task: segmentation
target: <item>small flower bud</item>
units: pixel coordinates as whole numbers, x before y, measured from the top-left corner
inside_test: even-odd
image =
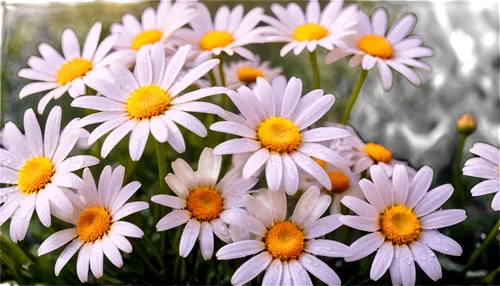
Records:
[[[463,134],[468,135],[472,134],[476,129],[477,128],[477,124],[473,116],[469,113],[465,113],[457,119],[456,123],[456,127],[459,132]]]

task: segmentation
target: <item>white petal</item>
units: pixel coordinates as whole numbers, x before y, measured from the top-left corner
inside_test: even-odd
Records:
[[[168,128],[165,122],[161,117],[157,116],[150,118],[150,126],[151,132],[154,137],[158,142],[163,143],[167,141],[168,139],[169,131],[168,133]]]
[[[90,267],[93,274],[96,278],[98,278],[102,277],[103,273],[103,248],[101,240],[96,240],[93,244],[90,256]]]
[[[453,193],[453,188],[451,184],[446,184],[435,188],[425,194],[425,195],[415,207],[413,211],[417,217],[420,217],[428,214],[434,211],[440,207],[450,198]]]
[[[362,179],[359,183],[359,185],[362,190],[364,195],[370,204],[374,207],[376,211],[380,213],[384,211],[385,205],[380,194],[376,191],[375,186],[373,183],[366,179]]]
[[[111,64],[109,67],[109,71],[112,76],[120,87],[122,89],[127,92],[131,92],[135,89],[139,87],[139,85],[134,75],[127,68],[120,64]]]
[[[351,136],[350,132],[346,130],[341,128],[327,127],[319,127],[321,128],[316,128],[306,131],[301,134],[301,142],[316,142],[332,140],[346,137]]]
[[[68,28],[63,31],[61,39],[62,49],[64,56],[66,60],[70,60],[74,58],[80,57],[80,45],[77,37],[75,33],[72,29]]]
[[[281,155],[277,153],[272,153],[268,160],[267,159],[266,170],[266,180],[268,184],[268,187],[270,191],[277,191],[278,189],[281,185],[281,181],[283,173],[283,164],[281,159]]]
[[[284,154],[282,155],[283,165],[283,173],[284,171],[283,178],[283,183],[285,190],[287,194],[291,195],[295,194],[298,188],[299,180],[299,174],[296,165],[289,155],[288,154]]]
[[[165,177],[166,182],[170,188],[174,191],[177,196],[183,199],[187,199],[187,198],[189,194],[189,190],[182,180],[177,176],[173,174],[168,174],[166,178]]]
[[[106,256],[116,267],[121,268],[123,264],[122,256],[121,255],[117,247],[109,236],[110,234],[103,236],[102,241],[103,251]],[[121,236],[116,235],[117,237],[121,237],[126,240],[126,239]]]
[[[267,251],[253,257],[240,266],[233,275],[230,282],[234,285],[242,285],[248,282],[254,278],[268,267],[272,260],[272,257]]]
[[[421,218],[420,219],[420,224],[422,229],[432,229],[441,228],[449,226],[454,225],[466,219],[465,210],[455,209],[450,209],[446,210],[439,210],[431,213]]]
[[[117,186],[116,190],[120,190],[117,192],[116,198],[114,198],[110,195],[107,200],[111,206],[110,209],[112,213],[113,213],[123,206],[123,204],[131,198],[137,191],[141,186],[141,184],[137,181],[135,181],[131,182],[122,188],[120,189],[121,185],[116,183],[116,180],[114,180],[115,174],[113,171],[113,175],[110,188]]]
[[[144,232],[139,228],[135,225],[131,223],[122,221],[117,221],[112,224],[111,227],[110,231],[115,233],[118,234],[129,237],[140,238],[144,235]]]
[[[304,246],[304,250],[313,254],[321,256],[334,257],[348,257],[354,255],[350,247],[346,245],[336,241],[325,239],[314,239],[306,242]]]
[[[149,208],[149,204],[146,202],[132,202],[124,205],[114,213],[112,214],[113,218],[113,221],[116,221],[122,218],[132,214]]]
[[[324,262],[312,255],[307,253],[301,253],[299,260],[305,269],[327,285],[341,285],[341,281],[339,277],[331,267]]]
[[[394,248],[391,242],[387,241],[387,242],[383,243],[378,250],[371,267],[370,272],[370,279],[376,281],[380,279],[389,268],[392,262],[394,254]]]
[[[92,248],[93,243],[86,243],[88,244],[84,244],[79,253],[77,261],[77,274],[79,279],[82,283],[86,283],[88,278],[89,265]]]
[[[191,70],[181,79],[174,84],[168,93],[172,96],[176,96],[194,82],[203,76],[207,73],[220,62],[218,59],[211,59],[197,66]]]
[[[262,148],[250,156],[250,157],[245,164],[242,172],[243,178],[249,178],[255,174],[267,161],[270,155],[268,149],[264,148]]]
[[[462,254],[462,249],[460,245],[454,240],[449,237],[442,234],[438,231],[434,230],[425,230],[420,233],[419,240],[431,248],[435,250],[448,255],[459,256]]]
[[[263,285],[280,285],[280,283],[282,276],[282,268],[283,268],[281,260],[277,259],[274,259],[267,269],[262,282]]]
[[[289,154],[296,164],[312,176],[326,188],[331,190],[331,182],[328,176],[322,167],[315,161],[310,157],[300,152],[294,152]]]
[[[136,65],[135,70],[136,68],[137,77],[140,85],[147,85],[151,84],[152,80],[152,67],[151,58],[147,49],[141,49],[137,54]]]
[[[232,139],[227,141],[220,144],[214,148],[214,154],[220,155],[231,154],[235,154],[249,152],[257,150],[261,148],[260,143],[254,140],[245,138],[239,139]]]
[[[187,222],[191,217],[191,215],[189,211],[185,210],[175,210],[169,213],[161,219],[160,219],[156,225],[157,231],[164,231],[169,229],[174,228]]]
[[[256,139],[256,132],[248,127],[241,124],[235,122],[225,121],[221,121],[215,123],[210,126],[210,130],[231,134],[237,135],[243,137],[252,138]]]
[[[361,230],[369,232],[373,232],[379,230],[380,226],[378,221],[374,219],[369,219],[365,217],[349,215],[345,215],[345,216],[340,217],[340,221],[344,224],[350,227]]]
[[[176,196],[166,195],[156,195],[151,198],[153,202],[172,208],[177,209],[181,209],[185,208],[187,202],[183,199]]]
[[[327,234],[333,231],[342,225],[339,219],[342,216],[339,214],[333,214],[335,215],[330,215],[322,218],[312,223],[303,229],[304,237],[306,239],[311,239],[319,237]]]
[[[144,151],[149,135],[150,128],[149,130],[150,123],[146,120],[141,120],[133,129],[130,135],[129,146],[129,150],[130,156],[133,161],[138,161],[141,157]],[[156,118],[158,117],[153,117]]]
[[[252,216],[244,214],[239,211],[233,210],[225,210],[220,214],[220,218],[226,223],[231,225],[233,224],[242,227],[248,231],[257,235],[264,236],[267,230],[265,226],[257,219]]]
[[[134,120],[129,120],[112,131],[108,136],[104,142],[101,149],[101,155],[103,158],[107,157],[107,156],[116,145],[138,124],[138,121]]]
[[[374,232],[363,236],[351,244],[351,248],[354,255],[349,257],[345,258],[345,261],[349,262],[359,260],[367,256],[372,253],[382,245],[385,239],[381,233],[377,232]]]
[[[401,246],[400,247],[400,253],[401,257],[399,263],[400,270],[402,283],[404,285],[415,285],[416,275],[416,271],[412,254],[407,245],[403,245]]]
[[[381,196],[383,200],[386,208],[394,204],[394,195],[391,184],[387,175],[384,170],[380,166],[375,165],[370,168],[370,175],[375,186],[376,190]]]
[[[315,204],[319,197],[320,193],[317,187],[313,186],[308,189],[300,198],[295,207],[291,220],[297,225],[301,223],[310,213],[313,209]]]
[[[379,74],[381,79],[382,85],[385,91],[387,91],[391,89],[392,83],[392,72],[388,65],[383,61],[382,60],[378,60],[378,65]]]
[[[294,112],[296,107],[299,102],[300,97],[302,92],[302,82],[299,78],[292,77],[288,82],[286,88],[284,92],[283,100],[281,108],[281,116],[287,118]]]
[[[271,200],[272,209],[275,221],[284,221],[286,216],[287,210],[287,200],[286,193],[281,190],[273,192],[269,192],[269,196]]]
[[[43,156],[43,145],[41,129],[34,112],[32,109],[28,109],[24,115],[24,125],[26,136],[30,150],[31,150],[33,155],[38,156]]]
[[[373,13],[372,18],[372,25],[374,34],[384,37],[387,29],[387,22],[388,18],[386,10],[382,8],[379,8]]]
[[[55,151],[58,142],[60,129],[62,110],[60,107],[56,106],[50,111],[45,128],[44,139],[44,155],[51,158]]]
[[[82,58],[86,59],[91,60],[93,56],[98,44],[102,26],[101,22],[96,22],[90,29],[87,35],[87,37],[84,44],[82,54]]]
[[[208,148],[205,148],[200,156],[197,173],[199,182],[201,185],[212,186],[216,185],[219,175],[221,167],[222,161],[222,157],[219,155],[214,155],[212,149]]]
[[[409,191],[409,184],[408,175],[405,167],[401,165],[396,165],[393,172],[392,179],[392,183],[393,187],[392,188],[394,192],[394,203],[399,205],[404,204],[407,198]]]
[[[424,272],[434,281],[439,280],[442,276],[442,271],[440,263],[433,251],[429,247],[424,244],[417,241],[410,244],[410,249],[413,254],[413,258]]]
[[[167,67],[164,74],[161,85],[165,89],[169,90],[172,84],[178,76],[185,63],[187,56],[191,48],[192,47],[188,45],[183,46],[174,54]]]
[[[187,224],[184,229],[181,238],[179,246],[179,255],[183,257],[187,257],[193,248],[200,231],[200,222],[199,222],[195,219],[191,219]]]
[[[330,94],[322,96],[319,100],[315,102],[303,111],[302,114],[298,116],[294,124],[301,130],[311,125],[317,121],[331,108],[335,101],[335,97]]]
[[[64,245],[70,241],[77,236],[78,236],[76,232],[76,228],[70,228],[72,229],[67,229],[60,231],[57,232],[51,235],[42,243],[38,249],[38,256],[40,256],[53,251],[54,250]]]
[[[273,215],[270,210],[257,199],[256,198],[248,194],[243,197],[243,201],[246,209],[250,214],[259,220],[267,227],[271,227],[274,221],[273,216]]]
[[[183,153],[184,152],[186,148],[184,139],[181,132],[180,131],[176,124],[170,119],[166,116],[161,116],[162,119],[165,123],[168,129],[169,137],[167,141],[175,151],[179,153]]]
[[[38,217],[41,223],[46,227],[50,227],[51,223],[50,211],[50,207],[48,197],[46,190],[40,190],[37,195],[36,198],[36,206],[35,206]]]
[[[410,184],[410,188],[408,197],[406,201],[406,207],[413,208],[419,202],[426,193],[428,189],[432,182],[433,173],[432,169],[427,166],[423,166],[417,173],[413,178]]]
[[[11,168],[9,169],[19,170],[23,167],[24,163],[19,157],[12,152],[8,151],[4,149],[0,149],[0,157],[1,159],[0,164],[4,166]],[[13,175],[9,177],[17,177]]]
[[[311,280],[307,272],[303,267],[301,263],[296,260],[293,260],[289,262],[289,267],[292,278],[295,285],[313,285]]]
[[[48,184],[45,188],[46,191],[49,199],[55,206],[64,212],[71,214],[73,211],[73,207],[71,202],[64,194],[60,189],[60,188],[52,184]]]
[[[201,227],[199,235],[200,247],[201,252],[204,259],[205,260],[210,260],[212,256],[214,247],[214,239],[212,230],[210,225],[209,222],[205,221],[201,223]]]
[[[60,255],[57,260],[55,266],[55,274],[57,277],[62,269],[72,257],[80,248],[80,247],[83,243],[80,239],[75,239],[69,244],[67,246]]]
[[[227,226],[222,220],[218,219],[213,219],[215,220],[210,221],[210,223],[212,230],[220,239],[226,243],[230,243],[232,242],[230,234]]]
[[[181,159],[176,159],[172,164],[172,168],[175,174],[188,188],[189,189],[195,188],[198,184],[198,180],[190,165],[185,161]]]
[[[398,42],[408,35],[409,33],[412,29],[416,20],[414,15],[408,14],[410,15],[406,15],[397,22],[391,29],[388,33],[387,36],[387,40],[388,40],[392,43],[394,43]]]
[[[475,186],[471,189],[471,192],[472,196],[480,196],[488,194],[500,192],[500,180],[488,180],[480,183]]]
[[[360,199],[356,197],[350,196],[345,196],[342,200],[341,202],[347,207],[357,214],[366,218],[374,220],[378,218],[379,214],[375,208],[371,205]]]
[[[123,236],[115,233],[109,232],[111,233],[108,233],[107,237],[111,238],[110,239],[117,248],[126,253],[131,253],[132,251],[132,246],[128,240]]]
[[[348,166],[347,162],[345,161],[343,157],[338,154],[337,152],[318,143],[303,143],[299,146],[298,150],[303,153],[310,156],[327,162],[343,170],[347,170]]]
[[[201,137],[205,137],[207,135],[207,131],[205,127],[202,123],[200,123],[202,122],[192,115],[183,111],[175,110],[167,110],[166,115],[173,121]]]
[[[221,248],[216,254],[218,260],[226,260],[244,257],[246,256],[255,254],[265,249],[265,245],[264,242],[257,240],[241,240],[243,241],[234,242],[227,245]]]

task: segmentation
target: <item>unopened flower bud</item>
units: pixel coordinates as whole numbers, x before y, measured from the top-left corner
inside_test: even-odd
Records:
[[[476,129],[477,128],[477,124],[473,116],[469,113],[465,113],[457,119],[456,123],[456,127],[459,132],[463,134],[468,135],[472,134]]]

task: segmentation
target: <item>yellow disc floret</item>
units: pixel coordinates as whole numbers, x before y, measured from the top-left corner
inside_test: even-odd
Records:
[[[159,30],[148,30],[140,33],[133,39],[132,43],[132,47],[134,50],[138,50],[143,46],[149,44],[153,44],[161,40],[161,39],[163,35]]]
[[[328,35],[328,31],[326,28],[319,24],[313,23],[308,23],[297,27],[294,31],[293,38],[298,41],[309,41],[322,39]]]
[[[378,35],[364,35],[358,42],[358,48],[364,52],[372,56],[384,59],[389,59],[393,57],[394,51],[392,46],[390,42],[383,37]]]
[[[166,111],[170,102],[170,98],[166,91],[157,85],[153,84],[141,86],[130,93],[130,96],[126,100],[126,109],[130,116],[140,120],[143,119],[147,119],[161,114]]]
[[[412,210],[402,205],[393,206],[386,210],[380,217],[380,221],[382,233],[385,235],[386,239],[397,245],[408,244],[412,242],[417,239],[420,232],[420,226],[419,221],[417,217],[412,211]]]
[[[257,136],[260,142],[263,146],[271,151],[281,153],[286,153],[294,151],[299,146],[301,137],[300,134],[300,130],[296,127],[294,123],[288,119],[281,117],[272,117],[261,123],[257,130]]]
[[[77,232],[79,239],[86,243],[92,243],[101,238],[109,232],[112,222],[112,218],[108,209],[100,206],[96,206],[85,209],[81,214],[76,224]]]
[[[247,84],[255,82],[258,77],[264,77],[264,73],[258,69],[252,67],[246,66],[244,66],[239,69],[237,73],[237,76],[239,80],[246,83]]]
[[[45,188],[45,186],[51,182],[51,179],[55,171],[53,163],[46,157],[35,157],[26,161],[21,169],[18,174],[18,185],[21,191],[25,194],[29,194],[37,192]]]
[[[363,150],[370,158],[376,162],[376,163],[381,162],[388,164],[390,163],[392,159],[392,155],[391,151],[384,147],[384,146],[370,142],[365,145],[365,146]]]
[[[223,200],[219,192],[215,188],[211,187],[198,187],[191,191],[187,200],[187,205],[186,209],[191,212],[191,215],[195,218],[200,221],[209,221],[218,218],[223,209]]]
[[[234,41],[232,34],[228,32],[224,31],[212,31],[205,34],[200,41],[200,47],[205,50],[211,50],[217,48],[221,48],[226,46],[230,44]]]
[[[84,76],[87,72],[91,70],[93,66],[91,62],[85,59],[81,58],[75,58],[71,60],[61,65],[61,66],[57,72],[56,80],[61,86],[77,78]]]
[[[303,250],[304,246],[304,235],[302,231],[294,224],[288,221],[275,224],[268,232],[265,238],[266,247],[270,254],[276,259],[284,260],[286,261],[290,260],[297,259]]]
[[[349,189],[350,185],[350,180],[349,178],[345,173],[341,172],[327,172],[327,174],[331,182],[332,186],[333,187],[329,190],[335,193],[341,193]]]

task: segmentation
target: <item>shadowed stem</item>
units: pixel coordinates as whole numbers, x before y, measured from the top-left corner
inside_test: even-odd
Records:
[[[224,55],[222,52],[218,57],[218,58],[220,61],[219,65],[218,66],[219,73],[221,85],[224,87],[226,87],[226,83],[224,71]],[[226,96],[222,96],[221,101],[221,105],[223,109],[228,110],[229,110],[229,103]]]
[[[155,258],[162,269],[165,276],[166,274],[166,270],[163,262],[161,257],[152,243],[146,235],[143,236],[143,237],[146,243],[151,249],[155,257]]]
[[[164,277],[162,276],[161,275],[148,258],[147,256],[141,248],[136,242],[132,241],[133,246],[134,250],[140,257],[143,261],[148,267],[148,268],[152,270],[153,272],[160,280],[165,281]]]
[[[464,147],[467,136],[467,134],[461,133],[460,134],[460,141],[458,149],[454,168],[453,173],[453,181],[454,189],[456,190],[459,195],[460,199],[462,203],[465,203],[466,199],[465,194],[460,182],[460,170],[463,152]]]
[[[309,57],[311,64],[312,71],[313,77],[313,85],[314,89],[320,89],[320,79],[319,66],[318,66],[316,50],[312,51],[314,52],[309,52]]]
[[[343,125],[346,125],[349,120],[352,109],[355,104],[363,84],[367,76],[368,70],[361,69],[360,73],[353,91],[350,97],[344,113],[344,116],[342,122]]]
[[[213,69],[209,71],[208,76],[210,80],[211,85],[212,87],[217,85],[216,79],[215,76],[214,71]]]
[[[157,153],[158,169],[159,183],[158,194],[164,194],[166,191],[166,184],[165,179],[167,171],[166,167],[167,167],[165,152],[162,143],[155,140],[155,144]],[[165,247],[165,233],[162,231],[160,241],[160,255],[162,258],[164,253]],[[155,223],[163,216],[163,211],[160,211],[160,205],[156,204],[157,208],[155,211]]]

